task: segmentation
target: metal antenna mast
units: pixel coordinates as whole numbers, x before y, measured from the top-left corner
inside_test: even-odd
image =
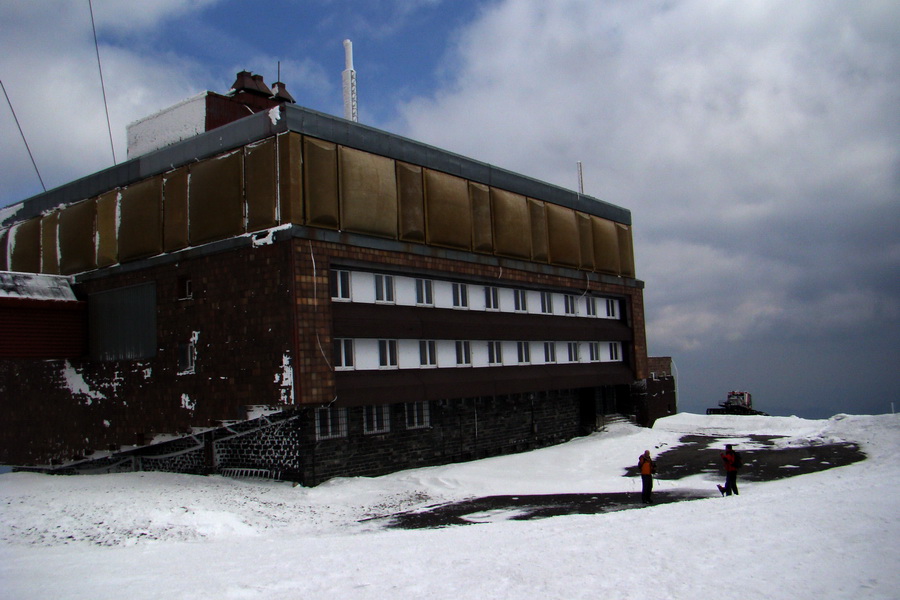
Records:
[[[10,100],[1,79],[0,81],[0,88],[2,88],[4,94],[22,138],[32,163],[43,189],[46,193],[46,188],[43,181],[36,164],[26,138],[20,125]]]
[[[343,43],[345,50],[345,69],[342,74],[343,84],[344,118],[356,122],[358,121],[357,102],[357,94],[356,73],[353,67],[352,43],[349,39],[345,39]]]

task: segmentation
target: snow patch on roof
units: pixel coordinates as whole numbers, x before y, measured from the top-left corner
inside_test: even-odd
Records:
[[[0,297],[33,299],[38,300],[73,301],[77,300],[71,286],[71,281],[70,277],[52,275],[14,272],[0,272]]]

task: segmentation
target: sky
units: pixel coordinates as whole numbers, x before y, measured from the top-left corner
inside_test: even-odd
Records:
[[[294,0],[194,0],[120,1],[0,0],[0,76],[47,189],[124,161],[127,124],[204,91],[227,92],[240,69],[262,74],[270,84],[280,77],[300,105],[342,116],[341,73],[344,67],[343,39],[353,40],[361,122],[571,189],[577,189],[577,162],[583,163],[585,193],[632,210],[637,277],[644,282],[649,353],[674,357],[679,381],[679,409],[696,413],[719,403],[732,388],[752,391],[756,407],[772,414],[823,418],[836,413],[879,414],[900,406],[895,377],[900,355],[900,3],[892,1],[661,0],[644,2],[597,0]],[[0,107],[0,208],[43,190],[8,105]],[[91,22],[92,5],[113,140],[111,149]]]

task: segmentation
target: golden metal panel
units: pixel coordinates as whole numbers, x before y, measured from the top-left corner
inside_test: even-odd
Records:
[[[579,247],[581,262],[581,268],[589,270],[594,270],[593,234],[592,229],[590,215],[583,213],[576,212],[576,218],[579,235]]]
[[[531,223],[532,255],[532,260],[543,262],[549,262],[549,239],[546,206],[545,202],[528,198],[528,205]]]
[[[41,218],[41,263],[40,272],[48,274],[59,274],[58,237],[58,230],[59,212],[55,211]]]
[[[396,239],[398,231],[398,202],[396,172],[394,160],[351,148],[339,147],[339,154],[341,229],[361,233]]]
[[[166,173],[163,180],[164,238],[164,251],[169,252],[176,251],[187,247],[190,243],[188,227],[188,174],[187,167],[183,167]]]
[[[190,244],[194,246],[212,241],[242,234],[244,230],[243,171],[243,152],[237,151],[231,153],[199,162],[190,166],[189,193],[189,230]]]
[[[276,143],[274,138],[270,138],[262,142],[245,148],[244,166],[245,170],[245,188],[247,207],[247,231],[257,231],[276,226],[277,174]]]
[[[306,202],[306,223],[313,226],[337,229],[340,223],[339,212],[337,149],[336,144],[308,137],[303,137],[303,145],[304,163],[303,161],[304,198]]]
[[[550,263],[575,267],[579,267],[581,262],[580,257],[580,244],[577,225],[574,210],[552,204],[546,204],[550,255]]]
[[[591,220],[593,232],[594,264],[595,271],[619,275],[621,270],[618,235],[616,224],[609,220],[596,216],[592,216]]]
[[[302,137],[294,131],[277,136],[277,149],[279,165],[278,178],[280,224],[302,224],[303,220],[302,151]]]
[[[428,169],[424,170],[426,210],[427,236],[428,243],[443,246],[466,249],[471,249],[472,235],[472,215],[467,183],[465,179]]]
[[[118,191],[114,190],[101,195],[96,199],[97,209],[97,219],[96,223],[97,237],[97,267],[104,267],[118,263],[117,217],[118,213]]]
[[[36,273],[41,272],[41,218],[37,217],[11,227],[9,234],[11,238],[10,243],[9,270],[14,271]]]
[[[424,242],[426,238],[425,233],[424,187],[421,167],[397,161],[396,166],[399,209],[399,231],[400,239],[407,241]]]
[[[635,277],[635,268],[633,250],[632,232],[630,227],[622,224],[617,223],[619,250],[621,265],[621,275],[625,277]]]
[[[526,197],[496,188],[491,188],[491,195],[494,223],[494,241],[496,254],[530,260],[532,256],[532,250],[533,238],[529,205]]]
[[[119,261],[124,262],[159,254],[163,251],[162,240],[162,210],[161,206],[162,190],[162,176],[157,176],[123,188],[119,196],[120,218],[118,234],[119,246]]]
[[[58,230],[59,242],[59,269],[61,274],[67,275],[97,268],[96,253],[97,246],[95,237],[96,225],[96,200],[90,199],[66,207],[59,211],[59,226]]]
[[[492,253],[494,248],[493,244],[490,190],[487,185],[469,182],[469,192],[472,209],[472,219],[473,229],[472,233],[473,249],[478,252]]]

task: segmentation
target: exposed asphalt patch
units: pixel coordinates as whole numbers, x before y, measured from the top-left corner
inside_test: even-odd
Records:
[[[383,523],[388,527],[407,529],[431,528],[511,520],[527,520],[574,514],[597,514],[644,507],[639,490],[634,492],[538,495],[512,495],[483,497],[366,519]],[[816,444],[776,448],[774,443],[780,436],[740,436],[752,449],[742,449],[740,443],[734,444],[742,457],[743,464],[738,477],[738,485],[742,481],[762,482],[821,471],[862,461],[867,457],[855,443]],[[663,482],[700,474],[724,476],[720,455],[724,446],[723,437],[687,435],[680,439],[680,445],[669,449],[657,448],[657,478]],[[653,494],[654,505],[719,496],[712,483],[710,493],[694,490],[655,490]],[[637,477],[637,465],[625,469],[624,477]]]

